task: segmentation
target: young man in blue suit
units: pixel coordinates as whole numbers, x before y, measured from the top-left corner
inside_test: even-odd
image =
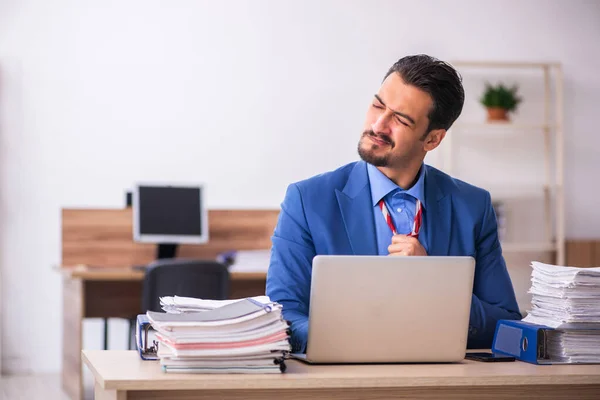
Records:
[[[362,160],[288,186],[272,241],[271,260],[267,278],[266,292],[272,300],[282,304],[284,316],[291,324],[293,352],[305,352],[307,344],[309,303],[312,258],[317,255],[448,256],[473,256],[476,264],[468,338],[468,348],[490,348],[497,320],[521,318],[498,238],[496,218],[488,192],[451,177],[423,162],[426,154],[439,146],[451,126],[461,113],[464,101],[464,93],[460,76],[449,64],[425,55],[403,57],[392,66],[368,109],[357,150]]]

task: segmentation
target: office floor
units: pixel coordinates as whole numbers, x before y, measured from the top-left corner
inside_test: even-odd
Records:
[[[61,386],[60,374],[48,374],[46,375],[18,375],[4,376],[0,377],[0,400],[35,400],[39,399],[50,400],[70,400],[66,393],[62,391]],[[85,392],[85,399],[93,400],[93,387],[86,385]]]

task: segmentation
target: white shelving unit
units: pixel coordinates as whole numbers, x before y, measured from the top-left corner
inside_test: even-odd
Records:
[[[544,95],[534,100],[521,93],[524,98],[522,105],[529,100],[541,109],[537,118],[521,121],[517,118],[514,122],[485,122],[485,116],[474,118],[464,112],[448,133],[445,140],[445,148],[442,152],[442,168],[451,175],[475,184],[490,191],[493,201],[520,202],[521,215],[518,219],[518,225],[531,231],[543,231],[543,237],[521,238],[514,239],[508,235],[502,243],[504,254],[550,253],[552,261],[564,266],[565,254],[564,187],[563,106],[563,78],[561,65],[556,63],[487,62],[457,61],[451,63],[465,79],[474,71],[479,80],[492,81],[502,81],[503,72],[513,77],[520,76],[529,85],[532,79],[538,79],[541,90],[534,93]],[[539,139],[539,146],[530,148],[531,154],[539,157],[543,153],[543,166],[539,166],[542,171],[532,183],[519,181],[520,174],[513,171],[518,167],[511,162],[512,173],[502,176],[503,168],[486,171],[485,153],[490,161],[507,156],[525,139],[530,141]],[[461,168],[458,163],[468,163],[467,158],[458,153],[465,148],[466,142],[472,155],[480,158],[478,164]],[[465,86],[466,94],[465,107],[479,98],[482,92],[469,92]],[[483,181],[470,179],[468,171],[491,177]],[[528,221],[527,211],[538,212],[538,222]],[[531,167],[532,159],[522,159],[524,168]],[[514,82],[503,82],[509,86]],[[512,211],[508,206],[507,214]]]

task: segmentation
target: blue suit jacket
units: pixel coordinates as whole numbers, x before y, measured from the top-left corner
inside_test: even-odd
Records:
[[[375,226],[369,180],[365,161],[346,165],[336,170],[290,185],[287,191],[272,240],[271,260],[267,276],[266,292],[271,299],[282,304],[284,317],[291,323],[293,351],[305,352],[307,344],[309,302],[312,260],[315,255],[377,255]],[[521,319],[510,278],[508,274],[497,234],[497,223],[488,192],[451,177],[426,164],[425,193],[427,205],[425,220],[428,254],[438,256],[473,256],[476,260],[476,266],[468,338],[469,348],[490,348],[497,319]]]

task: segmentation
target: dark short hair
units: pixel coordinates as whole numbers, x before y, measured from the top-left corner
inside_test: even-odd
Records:
[[[437,129],[449,129],[462,112],[465,96],[461,77],[451,65],[428,55],[421,54],[403,57],[394,64],[385,75],[384,80],[392,73],[396,72],[402,77],[406,84],[414,86],[428,93],[432,97],[433,105],[428,116],[430,121],[427,132]]]

